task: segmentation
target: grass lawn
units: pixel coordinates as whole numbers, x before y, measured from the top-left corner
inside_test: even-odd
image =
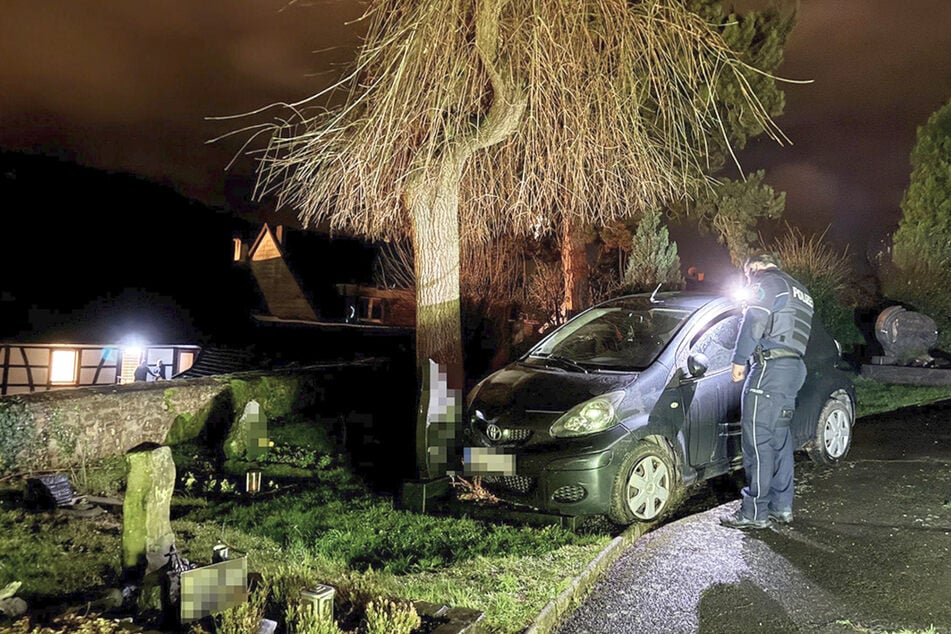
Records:
[[[259,611],[253,615],[226,614],[191,625],[189,631],[246,634],[249,623],[264,617],[278,621],[282,632],[370,632],[368,605],[390,599],[398,609],[407,610],[408,599],[484,611],[483,625],[490,632],[520,632],[614,537],[601,528],[573,531],[556,526],[531,526],[416,513],[399,509],[392,496],[375,492],[352,474],[343,456],[290,448],[291,442],[327,444],[299,425],[268,430],[282,449],[273,453],[281,462],[266,468],[262,492],[250,496],[236,478],[221,477],[193,446],[176,449],[177,483],[169,515],[180,555],[194,563],[210,563],[213,546],[224,541],[233,555],[246,554],[256,589],[249,604]],[[17,584],[16,595],[31,605],[31,617],[0,631],[45,634],[80,630],[71,617],[52,622],[67,606],[81,606],[95,613],[109,590],[120,586],[121,513],[117,510],[92,517],[75,517],[62,512],[38,512],[23,508],[23,478],[8,478],[0,483],[0,587]],[[322,584],[335,587],[335,624],[309,627],[295,615],[286,613],[287,606],[299,603],[300,589]],[[77,492],[121,498],[123,494],[125,462],[121,457],[70,475]],[[158,614],[145,612],[140,622],[156,627]],[[397,634],[390,614],[384,616],[382,630]],[[113,632],[105,618],[89,632]]]
[[[883,384],[860,376],[854,378],[856,388],[857,418],[892,411],[909,406],[922,405],[951,398],[951,386],[919,386],[892,384]]]

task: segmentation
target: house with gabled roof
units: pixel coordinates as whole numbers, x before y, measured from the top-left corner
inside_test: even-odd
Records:
[[[294,230],[282,225],[273,226],[265,223],[247,249],[239,238],[234,239],[234,260],[247,266],[260,292],[261,303],[256,318],[260,321],[277,321],[371,325],[387,327],[410,328],[415,327],[415,296],[412,290],[378,288],[373,282],[373,268],[376,251],[372,246],[355,239],[334,237],[311,231]]]
[[[271,316],[281,319],[309,321],[318,321],[319,309],[313,305],[313,300],[304,290],[300,281],[291,270],[289,261],[283,247],[285,233],[282,224],[272,229],[266,222],[248,251],[247,262],[264,300],[268,312]]]

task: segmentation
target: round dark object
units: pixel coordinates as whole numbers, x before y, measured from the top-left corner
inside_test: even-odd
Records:
[[[897,363],[926,363],[933,360],[929,352],[937,345],[938,333],[934,320],[924,314],[907,310],[900,306],[891,306],[880,313],[875,324],[876,339],[881,343],[886,358],[895,359]]]

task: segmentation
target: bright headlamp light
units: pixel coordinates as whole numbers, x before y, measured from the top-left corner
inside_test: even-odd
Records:
[[[598,396],[573,407],[556,421],[551,427],[550,432],[553,437],[573,437],[591,434],[603,431],[618,425],[620,421],[617,416],[617,409],[625,395],[624,391],[615,391]]]

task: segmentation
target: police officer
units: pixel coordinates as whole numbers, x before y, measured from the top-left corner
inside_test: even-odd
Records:
[[[814,309],[812,298],[802,284],[781,270],[778,258],[770,253],[759,253],[747,259],[743,268],[748,280],[749,296],[735,346],[732,362],[732,378],[734,382],[744,381],[741,415],[743,465],[747,484],[742,490],[742,504],[737,512],[721,519],[721,525],[737,528],[767,528],[771,522],[791,523],[794,491],[794,450],[790,427],[797,394],[807,376],[803,357],[809,339]],[[748,377],[746,363],[751,360]]]

